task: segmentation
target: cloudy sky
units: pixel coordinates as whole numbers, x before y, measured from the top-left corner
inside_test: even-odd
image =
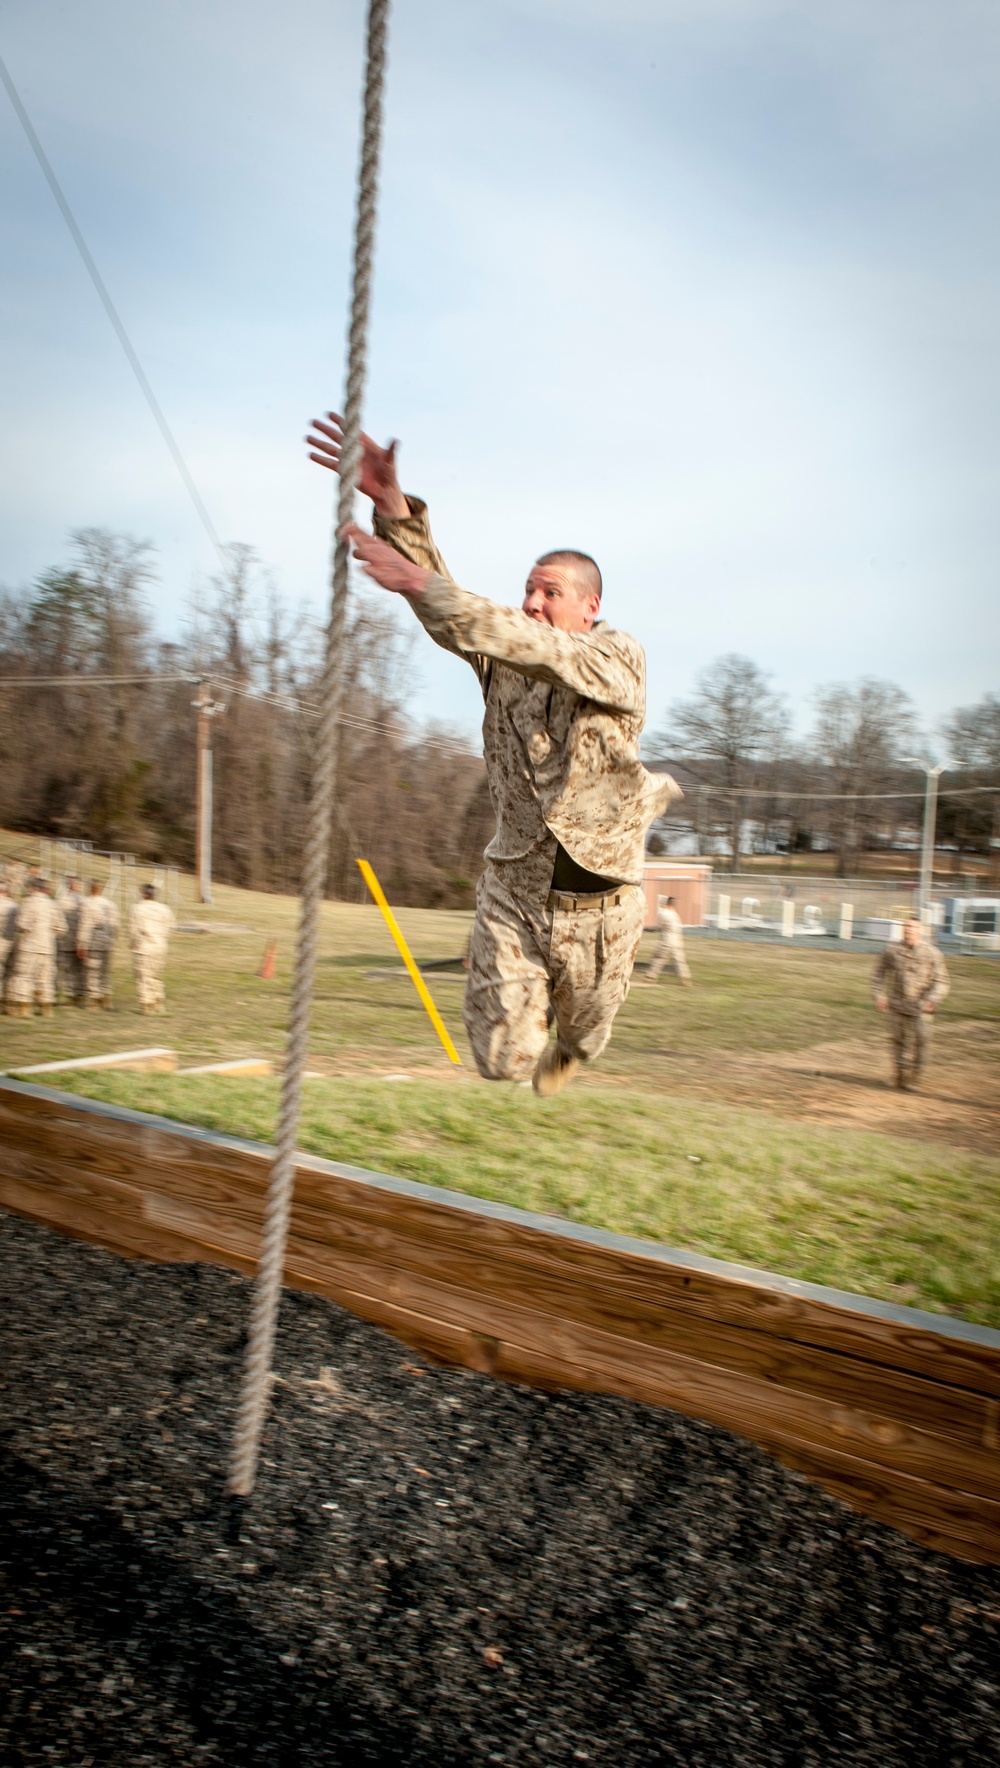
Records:
[[[607,614],[647,644],[650,726],[719,652],[748,652],[789,692],[803,726],[815,685],[875,673],[911,692],[927,724],[998,685],[1000,505],[1000,10],[989,0],[394,0],[368,427],[401,437],[404,484],[427,497],[440,543],[459,582],[500,599],[517,599],[531,558],[559,544],[592,550],[605,569]],[[332,482],[305,462],[299,439],[311,414],[339,401],[363,28],[363,0],[0,0],[0,48],[223,538],[251,543],[292,598],[325,601]],[[178,630],[193,583],[215,560],[7,100],[0,90],[0,581],[17,588],[66,555],[67,530],[96,523],[152,540],[159,550],[158,618],[165,635]],[[416,711],[472,729],[480,718],[472,674],[422,643]]]

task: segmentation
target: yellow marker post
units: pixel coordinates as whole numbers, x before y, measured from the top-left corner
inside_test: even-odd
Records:
[[[457,1065],[461,1065],[461,1059],[457,1052],[426,985],[410,953],[404,937],[371,866],[366,860],[358,858],[356,862],[375,902],[379,907],[420,998],[450,1060]]]

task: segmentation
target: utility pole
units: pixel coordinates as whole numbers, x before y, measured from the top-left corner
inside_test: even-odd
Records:
[[[940,775],[946,770],[944,764],[930,766],[916,757],[909,757],[905,760],[923,769],[926,779],[922,837],[919,900],[919,913],[921,921],[928,925],[933,887],[933,867],[935,846],[938,787]]]
[[[201,678],[198,682],[199,696],[192,704],[197,712],[196,816],[196,892],[198,901],[207,904],[212,903],[212,825],[213,803],[213,754],[211,742],[211,720],[225,713],[227,705],[212,701],[208,678]]]

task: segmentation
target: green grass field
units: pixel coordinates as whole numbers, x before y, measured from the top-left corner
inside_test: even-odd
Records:
[[[1000,1326],[1000,1161],[885,1136],[831,1130],[720,1105],[606,1089],[540,1101],[527,1089],[348,1079],[308,1082],[299,1143],[324,1156],[839,1287]],[[105,1074],[72,1080],[73,1091],[259,1140],[269,1141],[276,1116],[277,1082]]]
[[[432,992],[464,1059],[461,1071],[449,1065],[405,974],[373,976],[399,963],[376,909],[329,903],[324,912],[310,1063],[300,1144],[322,1155],[860,1292],[1000,1326],[1000,1168],[986,1094],[1000,1071],[1000,966],[969,958],[952,963],[953,988],[939,1027],[939,1091],[925,1101],[886,1094],[883,1030],[868,1006],[868,955],[692,941],[696,989],[633,989],[605,1060],[564,1096],[541,1102],[527,1089],[482,1084],[473,1073],[461,1024],[461,981],[431,974]],[[0,1068],[159,1043],[174,1047],[183,1066],[232,1057],[281,1055],[296,912],[294,901],[220,888],[213,908],[183,911],[211,931],[177,934],[171,950],[166,1016],[140,1017],[124,957],[119,953],[114,1013],[91,1015],[66,1007],[53,1020],[0,1021]],[[65,1089],[266,1141],[273,1130],[277,1091],[275,1081],[85,1072],[58,1078]],[[418,958],[454,958],[464,948],[468,915],[403,910],[398,916]],[[267,937],[279,939],[277,980],[264,983],[255,974]],[[841,1069],[816,1081],[813,1075],[833,1050]]]

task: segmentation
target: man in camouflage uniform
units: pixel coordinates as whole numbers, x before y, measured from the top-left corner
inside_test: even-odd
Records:
[[[0,1012],[6,1012],[7,984],[12,967],[12,955],[14,950],[17,932],[18,903],[10,891],[6,878],[0,875]]]
[[[375,502],[374,540],[352,526],[348,535],[369,576],[386,589],[405,594],[430,638],[474,667],[485,698],[484,751],[497,828],[477,890],[477,910],[470,947],[464,1019],[479,1072],[487,1079],[528,1080],[544,1095],[559,1091],[580,1065],[601,1055],[626,994],[646,913],[642,885],[646,829],[680,793],[670,776],[648,774],[639,760],[639,740],[645,717],[645,655],[636,640],[599,620],[602,578],[590,556],[569,549],[545,554],[529,572],[521,610],[493,603],[456,586],[435,544],[422,501],[402,494],[395,474],[395,443],[383,451],[365,437],[360,487]],[[337,471],[340,458],[341,422],[332,414],[309,440],[314,460]],[[553,1018],[557,1039],[548,1043]]]
[[[84,968],[78,954],[78,937],[80,916],[83,905],[79,878],[70,875],[65,881],[65,887],[58,900],[65,924],[65,931],[57,940],[57,970],[60,997],[73,1001],[81,1001],[85,992]]]
[[[112,899],[104,895],[101,884],[95,879],[82,905],[78,926],[78,955],[84,967],[86,986],[86,1004],[89,1011],[112,1008],[112,970],[113,954],[119,931],[119,916],[117,907]]]
[[[133,955],[136,989],[141,1010],[145,1013],[165,1012],[165,993],[163,979],[170,935],[175,925],[175,917],[169,906],[156,900],[154,885],[145,884],[141,899],[134,906],[129,917],[129,940]]]
[[[876,964],[873,976],[873,991],[876,1008],[889,1014],[897,1088],[908,1089],[917,1084],[929,1050],[932,1016],[950,990],[945,964],[940,952],[924,935],[924,930],[918,918],[914,917],[904,923],[902,941],[886,945]]]
[[[49,892],[47,881],[39,875],[31,876],[27,893],[18,909],[16,925],[16,943],[8,985],[8,1013],[14,1017],[31,1017],[36,999],[43,1015],[51,1016],[54,1010],[55,992],[56,943],[65,926],[62,913]]]

